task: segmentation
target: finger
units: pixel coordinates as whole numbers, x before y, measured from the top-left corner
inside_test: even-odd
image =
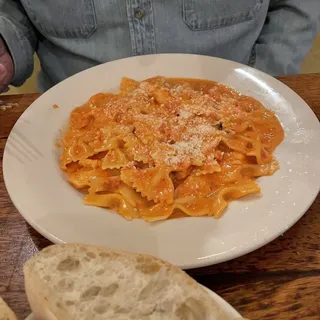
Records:
[[[11,57],[8,53],[4,54],[5,55],[0,56],[0,84],[9,84],[11,81],[14,75],[14,68],[13,61]]]
[[[4,83],[7,79],[8,74],[7,73],[6,67],[2,64],[0,62],[0,85],[4,84]]]
[[[0,85],[0,93],[4,93],[9,91],[9,87],[6,85]]]
[[[0,93],[2,92],[6,92],[10,89],[8,89],[8,84],[9,86],[12,77],[8,75],[7,69],[3,66],[5,65],[0,64]]]
[[[7,53],[7,49],[5,44],[2,38],[1,37],[0,35],[0,56],[1,56],[6,53]]]

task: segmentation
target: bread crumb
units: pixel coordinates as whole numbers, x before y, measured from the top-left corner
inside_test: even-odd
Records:
[[[56,104],[55,103],[52,107],[55,109],[58,109],[60,107]]]
[[[6,111],[8,109],[13,109],[11,108],[16,107],[19,105],[16,103],[4,103],[4,102],[0,100],[0,110]]]

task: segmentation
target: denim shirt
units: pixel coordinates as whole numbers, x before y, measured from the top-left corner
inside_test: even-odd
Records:
[[[33,53],[37,51],[42,67],[39,85],[41,91],[45,90],[77,72],[104,62],[131,56],[158,53],[191,53],[221,57],[252,66],[273,75],[297,73],[304,57],[310,48],[319,24],[320,0],[135,0],[0,0],[0,34],[5,40],[14,60],[16,70],[12,85],[20,85],[29,77],[33,69]]]

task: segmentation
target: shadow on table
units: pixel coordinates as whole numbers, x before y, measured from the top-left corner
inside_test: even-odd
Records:
[[[52,244],[53,243],[45,238],[34,229],[26,222],[28,232],[34,244],[39,251]]]

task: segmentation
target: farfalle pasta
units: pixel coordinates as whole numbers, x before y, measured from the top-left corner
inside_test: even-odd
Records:
[[[84,204],[113,209],[127,219],[141,218],[147,221],[163,220],[171,217],[188,216],[210,216],[219,218],[230,201],[240,198],[248,194],[259,193],[260,189],[255,181],[255,177],[271,175],[280,167],[272,153],[284,137],[283,128],[274,113],[264,107],[261,103],[230,88],[212,81],[193,79],[179,79],[156,77],[140,82],[126,78],[121,81],[119,94],[100,93],[90,98],[88,102],[72,111],[68,129],[62,140],[63,149],[60,164],[72,185],[85,193]]]

